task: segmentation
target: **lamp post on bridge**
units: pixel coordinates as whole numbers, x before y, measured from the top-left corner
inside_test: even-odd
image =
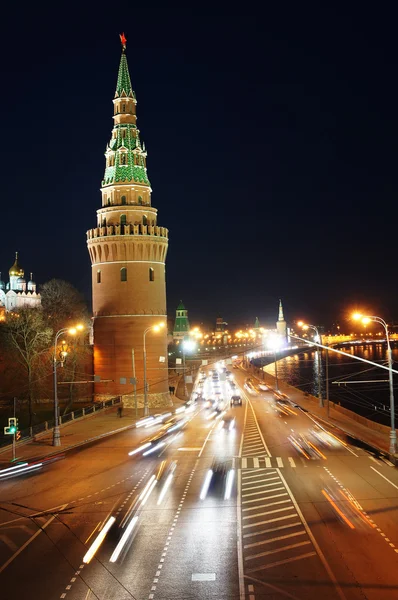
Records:
[[[148,327],[144,330],[143,337],[143,364],[144,370],[143,368],[144,380],[144,416],[147,416],[149,414],[148,397],[147,371],[146,362],[146,336],[149,331],[157,332],[166,325],[164,322],[160,322],[159,324]]]
[[[324,406],[321,383],[322,383],[321,378],[322,362],[321,349],[317,349],[318,371],[318,388],[319,408],[323,408]],[[322,345],[322,338],[320,334],[317,326],[311,324],[307,324],[299,320],[298,325],[304,330],[311,329],[315,331],[316,335],[315,341]]]
[[[356,313],[351,317],[355,320],[360,321],[365,325],[371,322],[375,322],[381,324],[384,329],[386,334],[387,352],[389,376],[390,411],[391,424],[390,433],[390,453],[393,457],[396,452],[396,440],[395,417],[395,405],[393,385],[393,363],[389,332],[387,323],[382,317],[363,315],[359,313]]]

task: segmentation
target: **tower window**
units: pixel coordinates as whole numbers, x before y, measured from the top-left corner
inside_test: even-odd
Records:
[[[97,283],[101,283],[101,270],[98,270],[97,273]]]
[[[127,130],[123,129],[121,131],[121,137],[124,139],[126,135],[126,131]]]
[[[127,157],[125,153],[122,153],[120,159],[120,164],[122,165],[126,165],[127,163]]]
[[[122,112],[125,113],[125,105],[123,102],[122,107]]]
[[[107,202],[108,206],[112,205],[111,204],[111,199],[109,198],[108,197]]]
[[[143,225],[147,225],[147,216],[145,215],[143,215]]]
[[[155,280],[154,268],[153,270],[153,268],[149,268],[149,281],[152,282]]]
[[[121,203],[122,205],[126,205],[126,198],[127,197],[123,196],[121,198]]]
[[[124,214],[123,213],[120,217],[120,225],[126,225],[126,215]]]
[[[138,196],[138,204],[141,205],[142,205],[143,201],[143,200],[142,196]]]
[[[121,280],[122,282],[126,282],[127,280],[127,268],[123,267],[122,269],[121,267],[120,274]]]
[[[106,218],[105,216],[102,220],[102,227],[106,227]]]

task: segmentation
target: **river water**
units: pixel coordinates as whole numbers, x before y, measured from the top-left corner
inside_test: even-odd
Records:
[[[344,352],[344,356],[329,350],[328,355],[328,367],[329,399],[372,420],[388,425],[390,423],[388,371],[362,362],[354,359],[353,355],[362,358],[387,366],[387,349],[385,343],[360,343],[336,348]],[[310,350],[278,360],[277,365],[278,377],[296,387],[318,397],[320,383],[323,399],[326,392],[326,376],[325,351],[322,352],[322,359],[320,377],[319,372],[318,352]],[[393,368],[398,369],[398,347],[397,343],[392,343],[392,352],[395,363]],[[264,367],[266,372],[275,375],[275,365],[271,363]],[[252,361],[258,364],[256,360]]]

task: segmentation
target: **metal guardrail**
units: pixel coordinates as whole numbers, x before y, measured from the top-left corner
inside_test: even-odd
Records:
[[[123,399],[119,396],[108,400],[95,403],[64,415],[59,415],[59,422],[61,426],[72,421],[78,420],[94,413],[121,403]],[[21,443],[33,438],[38,435],[52,430],[54,426],[54,419],[51,419],[22,430],[20,429],[21,437],[17,444]],[[4,448],[12,445],[12,436],[2,436],[0,439],[0,448]]]

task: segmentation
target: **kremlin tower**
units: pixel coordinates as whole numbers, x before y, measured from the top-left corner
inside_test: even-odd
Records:
[[[277,332],[282,339],[286,340],[287,338],[287,325],[285,320],[284,317],[283,309],[281,300],[279,300],[279,307],[278,320],[276,323]]]
[[[94,352],[94,373],[104,382],[95,384],[95,395],[101,398],[124,394],[126,405],[133,390],[131,379],[133,375],[133,354],[138,397],[141,401],[144,391],[144,361],[143,354],[145,333],[147,386],[150,406],[168,398],[167,329],[165,276],[165,262],[168,245],[168,230],[157,223],[157,210],[151,204],[151,189],[146,167],[147,154],[136,123],[136,97],[131,85],[126,55],[126,37],[121,36],[122,50],[114,99],[113,127],[111,137],[105,151],[106,165],[101,188],[102,206],[97,212],[97,226],[87,232],[87,241],[92,267]],[[159,323],[163,327],[157,331],[150,328]]]

